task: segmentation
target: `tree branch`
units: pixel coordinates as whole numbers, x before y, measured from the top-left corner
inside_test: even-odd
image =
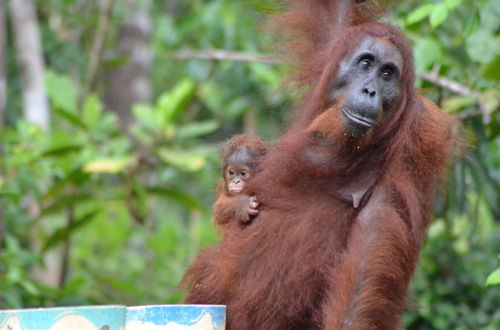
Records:
[[[477,115],[482,115],[483,119],[483,123],[487,123],[491,121],[491,117],[487,110],[486,106],[481,99],[481,95],[480,93],[449,79],[438,75],[438,70],[433,70],[430,72],[418,73],[417,76],[421,79],[429,82],[439,87],[444,88],[459,95],[465,96],[473,98],[478,105],[480,109],[462,112],[457,116],[462,119]]]
[[[7,77],[6,74],[6,51],[7,39],[6,30],[7,26],[6,21],[6,13],[5,0],[0,0],[0,129],[3,127],[5,114],[6,104]]]
[[[170,54],[173,58],[181,60],[197,59],[214,60],[234,61],[253,62],[258,62],[272,64],[279,64],[283,62],[278,58],[270,55],[260,55],[241,52],[218,50],[197,51],[191,50],[182,50]],[[459,83],[444,77],[438,75],[438,70],[434,70],[430,72],[417,73],[417,77],[433,84],[437,86],[448,90],[456,94],[473,98],[479,107],[479,111],[471,111],[465,112],[459,117],[463,119],[464,118],[476,115],[483,115],[483,121],[488,122],[490,117],[483,102],[480,100],[481,94]]]
[[[105,42],[108,34],[108,30],[110,22],[110,17],[114,4],[115,0],[105,0],[102,5],[100,11],[99,25],[97,29],[93,43],[92,48],[90,55],[89,64],[84,90],[83,99],[92,91],[95,85],[97,75],[102,57]]]
[[[195,59],[218,60],[240,61],[249,62],[259,62],[273,64],[278,64],[282,62],[276,57],[268,55],[260,55],[252,54],[241,52],[218,50],[198,51],[188,50],[182,50],[172,54],[172,57],[180,60]]]
[[[429,82],[440,87],[447,89],[455,93],[463,96],[467,96],[475,98],[479,98],[480,93],[474,91],[465,86],[462,85],[445,77],[440,76],[435,72],[425,72],[423,73],[418,73],[417,76],[421,79]]]

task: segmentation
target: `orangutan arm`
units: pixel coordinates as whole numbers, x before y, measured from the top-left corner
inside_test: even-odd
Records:
[[[240,194],[234,195],[223,193],[219,197],[214,206],[214,223],[219,226],[224,226],[228,224],[232,221],[236,221],[242,223],[248,223],[255,216],[259,214],[258,205],[255,196],[249,196],[245,194]]]
[[[412,238],[408,226],[392,206],[382,200],[380,191],[374,193],[370,201],[358,216],[349,236],[346,250],[342,253],[340,262],[331,275],[330,281],[331,289],[323,309],[325,329],[350,329],[354,330],[381,329],[399,329],[399,318],[405,306],[409,281],[418,259],[418,245]]]

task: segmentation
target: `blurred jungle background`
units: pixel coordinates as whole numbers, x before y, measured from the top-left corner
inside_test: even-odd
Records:
[[[288,69],[270,57],[269,39],[262,31],[264,17],[278,9],[278,0],[0,0],[0,308],[93,304],[144,304],[179,303],[183,293],[174,289],[186,268],[200,249],[219,240],[210,220],[216,182],[220,175],[218,148],[228,137],[243,132],[254,133],[272,141],[279,136],[293,107],[293,96],[286,90],[276,91]],[[500,215],[500,0],[413,0],[396,3],[386,19],[401,28],[413,45],[419,79],[417,84],[423,93],[462,121],[470,150],[449,170],[449,181],[435,207],[435,215],[412,287],[412,294],[403,325],[405,329],[500,329]]]

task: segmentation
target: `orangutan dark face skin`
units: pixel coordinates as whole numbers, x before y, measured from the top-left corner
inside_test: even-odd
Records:
[[[403,64],[403,58],[400,52],[390,43],[382,39],[366,37],[352,54],[345,57],[341,62],[334,80],[330,97],[332,102],[341,102],[338,108],[341,112],[341,117],[350,136],[358,137],[367,135],[371,130],[387,121],[390,117],[399,101],[400,91],[399,82]]]

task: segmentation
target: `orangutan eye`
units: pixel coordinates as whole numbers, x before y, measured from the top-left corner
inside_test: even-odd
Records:
[[[360,64],[363,69],[369,69],[371,65],[371,62],[367,59],[365,59],[361,61]]]
[[[384,79],[389,79],[391,78],[393,73],[391,72],[393,71],[388,70],[384,70],[381,74]]]
[[[228,170],[228,174],[232,176],[233,174],[234,176],[234,171],[230,170]]]
[[[380,76],[385,80],[390,80],[398,74],[398,70],[396,66],[390,63],[389,63],[385,65],[381,68]]]
[[[244,177],[247,175],[247,172],[245,171],[243,171],[239,174]]]

